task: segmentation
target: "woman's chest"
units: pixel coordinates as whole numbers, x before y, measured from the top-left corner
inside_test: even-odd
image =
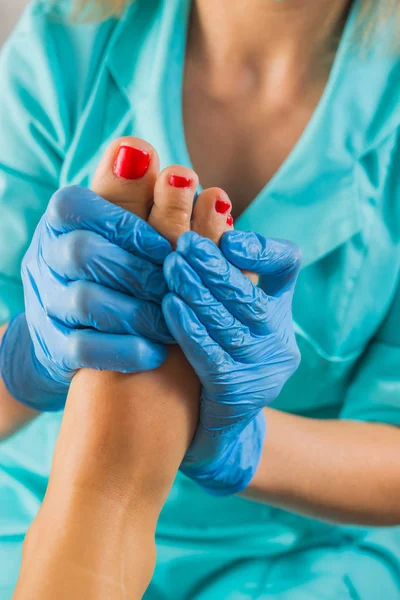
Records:
[[[292,103],[269,100],[266,93],[253,94],[216,99],[204,92],[205,82],[202,86],[195,82],[189,72],[183,90],[183,107],[184,141],[194,169],[198,175],[203,188],[217,186],[222,188],[228,193],[233,205],[233,215],[235,220],[263,190],[278,171],[290,154],[300,138],[312,115],[320,94],[320,89],[303,98],[298,98]]]

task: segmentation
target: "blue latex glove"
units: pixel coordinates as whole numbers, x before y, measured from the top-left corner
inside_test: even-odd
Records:
[[[161,301],[167,291],[162,269],[163,260],[171,250],[169,243],[140,218],[105,200],[86,188],[70,187],[58,191],[52,198],[46,211],[37,228],[22,265],[26,313],[18,316],[9,324],[0,352],[0,369],[7,388],[16,399],[37,410],[58,410],[63,407],[72,377],[79,368],[133,372],[151,370],[162,364],[167,354],[164,344],[173,342],[162,315]]]
[[[300,262],[300,251],[295,245],[284,241],[267,239],[257,234],[232,231],[223,235],[220,251],[216,245],[192,232],[185,233],[178,241],[177,250],[168,256],[163,267],[170,292],[163,301],[163,312],[169,328],[196,372],[202,384],[200,419],[196,434],[182,465],[181,470],[212,494],[221,495],[237,493],[246,488],[254,474],[260,458],[266,429],[263,409],[276,399],[285,383],[295,371],[299,363],[299,352],[295,339],[292,320],[292,297]],[[264,290],[255,286],[233,264],[261,275]]]

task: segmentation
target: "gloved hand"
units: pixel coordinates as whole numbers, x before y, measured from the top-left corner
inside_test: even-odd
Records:
[[[257,234],[232,231],[225,233],[221,241],[221,250],[210,241],[192,232],[185,233],[179,240],[176,251],[168,256],[163,267],[170,292],[164,299],[162,306],[165,318],[171,332],[181,347],[202,383],[200,419],[196,434],[182,465],[181,470],[212,494],[221,495],[238,493],[247,487],[255,472],[261,453],[266,429],[263,409],[276,399],[285,383],[295,371],[299,363],[299,351],[296,344],[292,320],[292,297],[300,262],[300,251],[295,245],[284,241],[267,239]],[[261,274],[264,290],[255,286],[232,263],[238,267]]]
[[[37,228],[22,265],[26,312],[11,321],[5,335],[0,353],[0,369],[7,388],[16,399],[37,410],[58,410],[63,407],[72,377],[79,368],[104,369],[123,372],[134,372],[154,369],[163,363],[167,354],[164,344],[173,342],[161,312],[161,301],[167,291],[161,264],[171,249],[170,244],[145,222],[131,213],[101,198],[89,189],[78,187],[70,187],[58,191],[52,198],[46,211]]]

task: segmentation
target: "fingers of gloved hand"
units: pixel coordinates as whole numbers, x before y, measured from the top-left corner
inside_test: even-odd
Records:
[[[70,331],[67,337],[65,364],[72,370],[82,368],[113,371],[125,373],[134,373],[152,370],[161,366],[167,357],[167,348],[163,345],[157,344],[141,336],[102,333],[89,329]]]
[[[177,250],[197,273],[204,284],[210,291],[225,307],[233,315],[256,335],[263,335],[268,334],[273,326],[271,322],[274,312],[274,299],[267,296],[234,266],[230,264],[213,242],[200,236],[193,232],[187,232],[180,237],[178,241]]]
[[[83,229],[95,232],[127,251],[142,257],[158,264],[162,263],[171,250],[169,242],[159,234],[146,222],[132,213],[102,198],[89,189],[77,186],[72,186],[58,190],[51,199],[44,217],[44,222],[49,229],[58,234],[67,233],[79,229]]]
[[[152,302],[139,300],[92,282],[84,281],[69,282],[60,295],[58,286],[50,286],[41,298],[46,314],[69,328],[88,327],[105,333],[141,335],[160,343],[173,343],[173,339],[167,327],[161,310],[161,306]]]
[[[55,381],[68,384],[74,372],[81,368],[131,373],[141,372],[157,368],[163,364],[167,357],[167,351],[164,345],[158,344],[140,336],[102,333],[91,329],[70,330],[48,317],[47,323],[40,331],[41,336],[37,337],[36,332],[31,336],[34,342],[36,356]],[[45,340],[51,343],[46,345]]]
[[[212,373],[232,365],[232,361],[228,354],[214,341],[208,333],[204,325],[200,321],[193,310],[179,297],[173,293],[169,293],[164,299],[162,305],[163,313],[168,326],[171,333],[183,351],[186,357],[201,380],[208,377]]]
[[[92,281],[101,285],[136,297],[140,299],[161,303],[162,299],[167,292],[167,288],[163,273],[162,267],[129,252],[110,242],[98,234],[84,230],[76,230],[58,237],[52,236],[46,236],[41,245],[41,255],[47,266],[58,276],[68,281],[85,280]]]
[[[29,327],[37,359],[55,382],[68,385],[74,372],[81,368],[113,371],[127,373],[134,373],[152,370],[161,366],[167,357],[167,350],[165,346],[151,341],[142,336],[104,333],[91,329],[69,329],[47,315],[42,321],[40,331]]]
[[[126,335],[99,332],[93,329],[69,328],[57,318],[52,318],[46,311],[45,305],[46,297],[41,297],[37,289],[31,287],[25,295],[26,307],[26,318],[34,348],[36,357],[50,377],[57,382],[68,386],[73,373],[80,368],[97,368],[114,371],[127,372],[137,372],[154,369],[163,363],[167,355],[167,351],[164,345],[157,344],[147,339],[148,331],[145,338],[135,335]],[[64,294],[58,294],[58,299],[64,298]],[[83,282],[84,285],[97,285]]]
[[[213,295],[203,283],[199,276],[179,253],[175,252],[169,255],[164,264],[164,272],[170,291],[181,297],[194,312],[199,320],[206,328],[210,336],[214,340],[227,352],[234,358],[236,352],[241,350],[245,346],[251,343],[251,335],[249,329],[234,317]]]
[[[283,293],[294,288],[301,264],[301,250],[297,245],[289,241],[277,239],[267,238],[253,232],[229,231],[224,234],[220,243],[221,250],[225,257],[234,265],[240,269],[252,271],[262,276],[262,287],[268,296],[278,296]]]

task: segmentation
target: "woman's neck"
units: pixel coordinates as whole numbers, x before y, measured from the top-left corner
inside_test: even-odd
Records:
[[[280,2],[268,0],[195,0],[188,44],[188,58],[198,64],[208,73],[209,89],[218,97],[230,96],[230,90],[236,94],[241,91],[245,94],[257,90],[287,87],[288,96],[295,94],[300,83],[311,79],[316,80],[329,69],[327,58],[340,34],[352,0],[284,0]]]

